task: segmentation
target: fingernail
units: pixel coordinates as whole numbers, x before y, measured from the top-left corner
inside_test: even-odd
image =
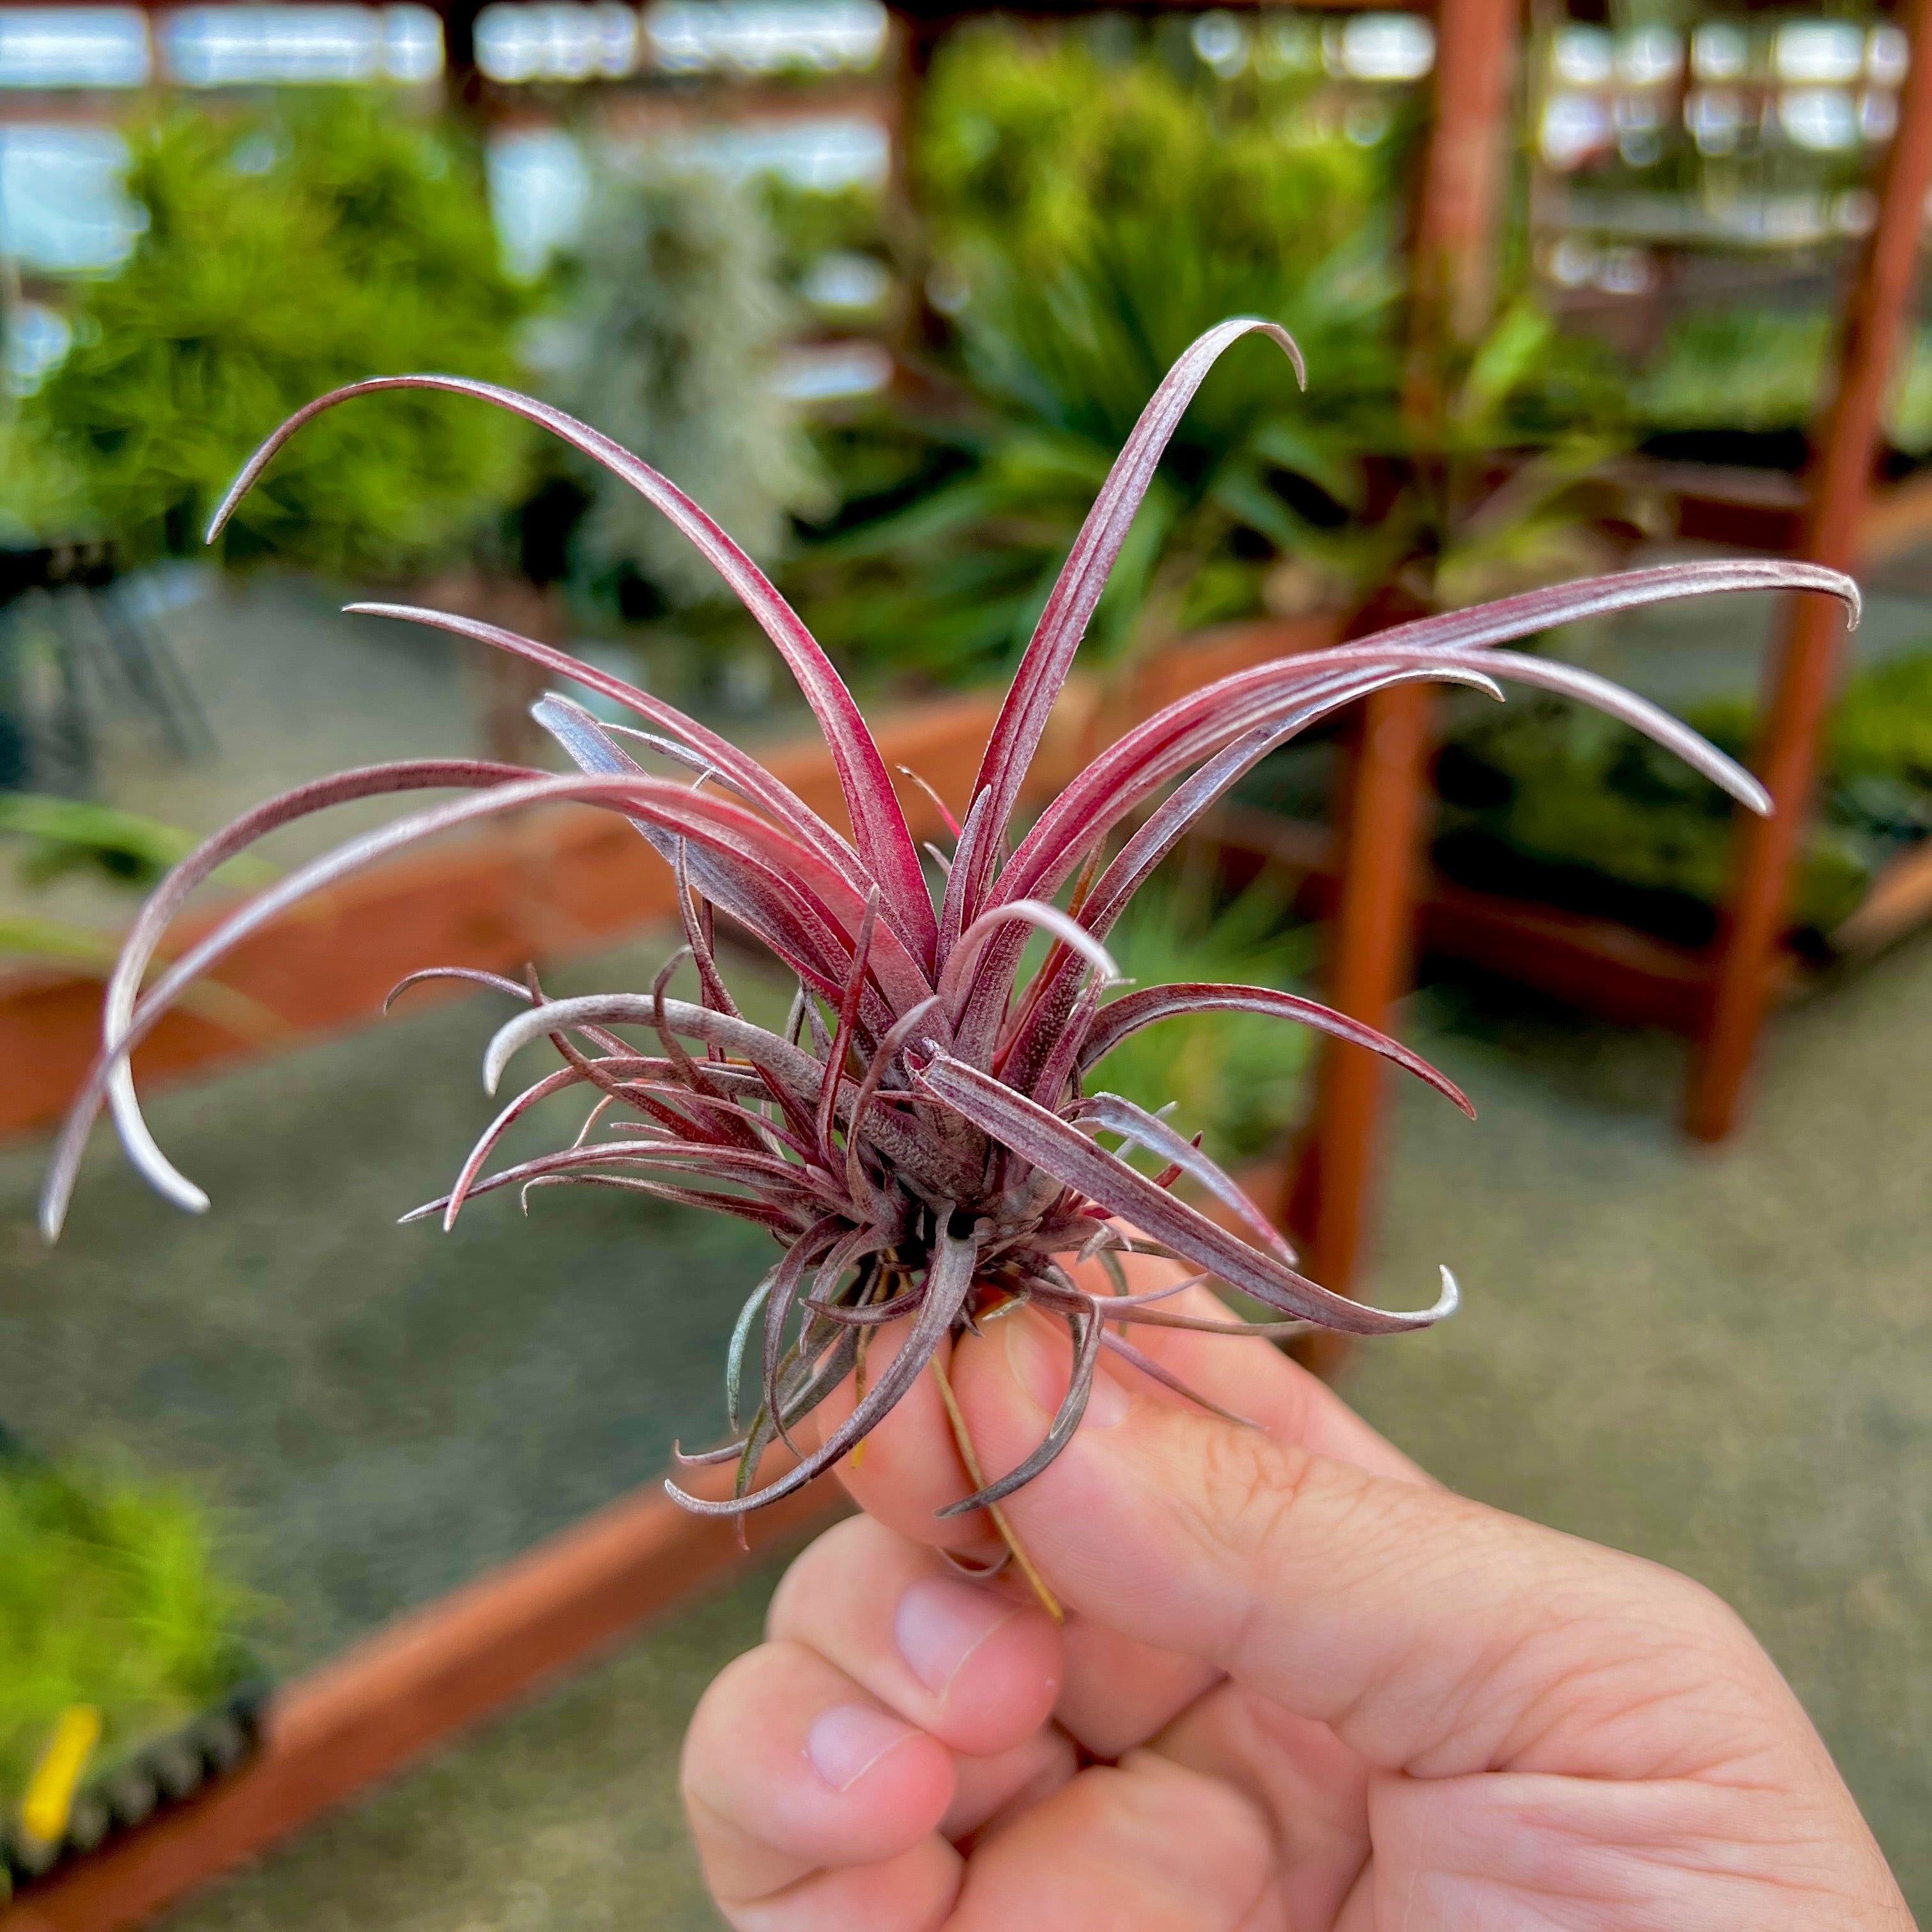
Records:
[[[1047,1416],[1056,1413],[1066,1394],[1071,1363],[1071,1348],[1058,1345],[1038,1322],[1022,1313],[1006,1322],[1008,1365],[1021,1388]],[[1125,1418],[1130,1400],[1128,1391],[1104,1369],[1096,1369],[1081,1427],[1099,1430],[1114,1426]]]
[[[961,1580],[935,1576],[914,1583],[903,1594],[896,1616],[896,1639],[902,1658],[919,1680],[934,1693],[944,1694],[969,1658],[994,1634],[1020,1613],[1020,1606]]]
[[[806,1752],[817,1774],[836,1791],[845,1791],[890,1750],[916,1734],[911,1727],[870,1707],[836,1706],[823,1712],[812,1725],[806,1740]]]

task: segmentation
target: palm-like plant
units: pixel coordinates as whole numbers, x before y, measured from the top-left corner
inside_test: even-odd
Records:
[[[1066,1401],[1036,1452],[946,1512],[992,1506],[1051,1462],[1078,1424],[1103,1351],[1164,1382],[1171,1378],[1122,1332],[1137,1323],[1276,1336],[1312,1324],[1363,1335],[1426,1327],[1456,1306],[1453,1278],[1427,1309],[1389,1312],[1339,1297],[1297,1271],[1289,1247],[1228,1177],[1155,1113],[1114,1095],[1083,1090],[1084,1073],[1123,1039],[1171,1016],[1227,1009],[1292,1018],[1385,1056],[1468,1108],[1455,1086],[1396,1040],[1305,999],[1269,988],[1189,982],[1120,993],[1104,942],[1123,910],[1198,814],[1258,760],[1306,726],[1379,688],[1442,679],[1499,695],[1498,676],[1581,698],[1650,734],[1756,810],[1768,802],[1750,775],[1649,704],[1579,668],[1498,649],[1556,622],[1688,593],[1777,585],[1858,598],[1843,575],[1799,562],[1738,561],[1682,565],[1545,590],[1238,674],[1178,702],[1112,745],[1008,845],[1048,714],[1161,455],[1196,388],[1229,344],[1258,332],[1299,358],[1277,325],[1238,319],[1200,336],[1160,383],[1107,478],[1056,583],[997,722],[937,892],[878,746],[822,650],[745,554],[682,490],[606,438],[544,404],[448,376],[384,377],[323,397],[278,430],[242,472],[215,526],[297,428],[344,398],[403,386],[478,395],[545,427],[628,482],[688,537],[757,620],[800,682],[830,748],[853,829],[848,839],[732,744],[647,692],[490,624],[401,606],[355,605],[466,635],[592,686],[643,721],[632,736],[699,776],[694,784],[646,775],[614,731],[563,698],[543,699],[537,712],[581,770],[570,777],[481,762],[427,760],[377,766],[307,784],[249,812],[170,872],[138,920],[108,992],[101,1054],[71,1113],[46,1181],[43,1226],[58,1234],[93,1118],[108,1105],[131,1157],[160,1190],[194,1210],[207,1199],[160,1151],[141,1118],[128,1056],[199,973],[304,896],[430,834],[548,802],[579,801],[625,815],[675,869],[686,946],[648,991],[550,1001],[537,988],[460,970],[525,1004],[490,1042],[484,1072],[492,1089],[520,1048],[548,1037],[563,1064],[512,1100],[483,1135],[445,1197],[415,1211],[450,1223],[472,1195],[570,1182],[629,1190],[742,1216],[770,1231],[781,1253],[747,1300],[731,1349],[727,1396],[735,1421],[744,1358],[755,1390],[741,1439],[697,1461],[736,1462],[734,1495],[712,1501],[669,1486],[691,1510],[738,1515],[789,1495],[848,1453],[892,1408],[955,1330],[1026,1303],[1066,1322],[1076,1362]],[[453,786],[477,794],[408,817],[307,865],[229,917],[137,999],[142,970],[178,905],[211,868],[278,825],[351,798]],[[1226,1322],[1162,1306],[1176,1290],[1096,1294],[1077,1285],[1070,1263],[1126,1250],[1172,1256],[1260,1303],[1263,1319]],[[713,934],[719,910],[761,940],[799,981],[790,1024],[773,1032],[745,1018],[720,976]],[[861,1365],[868,1336],[904,1322],[899,1347],[844,1420],[783,1475],[754,1486],[762,1454]],[[486,1174],[503,1130],[544,1097],[570,1090],[592,1100],[591,1118],[568,1147]],[[1186,1175],[1252,1235],[1235,1234],[1171,1192]],[[698,982],[694,1000],[668,995],[673,968],[688,956]],[[1054,942],[1024,983],[1022,956],[1038,929]],[[1121,1157],[1132,1148],[1163,1163],[1150,1177]],[[642,1047],[613,1029],[646,1029]]]

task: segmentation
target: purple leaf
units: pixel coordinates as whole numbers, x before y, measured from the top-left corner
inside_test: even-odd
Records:
[[[974,788],[974,803],[986,794],[993,800],[970,865],[963,849],[956,857],[956,871],[966,872],[964,920],[968,921],[982,909],[993,855],[1010,819],[1052,710],[1126,536],[1174,431],[1204,380],[1225,350],[1247,334],[1264,333],[1282,348],[1304,386],[1306,376],[1298,349],[1286,330],[1264,319],[1241,318],[1223,322],[1204,332],[1177,360],[1144,410],[1084,521],[1040,617],[991,736]]]
[[[1292,1019],[1367,1049],[1393,1061],[1447,1096],[1473,1120],[1476,1110],[1460,1088],[1412,1049],[1371,1026],[1311,1000],[1274,988],[1210,982],[1189,982],[1139,988],[1102,1006],[1079,1050],[1082,1071],[1099,1063],[1132,1033],[1167,1018],[1218,1011],[1253,1012]]]
[[[1102,1323],[1093,1316],[1074,1314],[1068,1320],[1075,1341],[1075,1358],[1068,1389],[1045,1437],[1034,1450],[1013,1469],[964,1498],[941,1508],[934,1513],[941,1520],[954,1519],[1001,1501],[1030,1480],[1055,1460],[1072,1438],[1090,1399],[1102,1331]]]
[[[836,1462],[898,1404],[949,1334],[973,1286],[979,1251],[974,1238],[957,1236],[943,1231],[928,1268],[925,1298],[905,1340],[886,1370],[849,1416],[813,1454],[761,1490],[724,1502],[691,1496],[668,1480],[666,1490],[674,1499],[700,1514],[728,1516],[768,1505],[796,1491]]]
[[[1459,1298],[1445,1270],[1444,1292],[1432,1308],[1404,1314],[1374,1310],[1333,1293],[1244,1243],[1097,1146],[1077,1129],[980,1070],[940,1054],[919,1076],[922,1083],[1022,1158],[1241,1291],[1296,1318],[1354,1334],[1391,1333],[1430,1325],[1454,1310]]]
[[[1088,1122],[1162,1156],[1175,1168],[1193,1178],[1246,1222],[1282,1261],[1292,1265],[1296,1258],[1288,1244],[1240,1186],[1200,1148],[1164,1121],[1123,1096],[1103,1092],[1086,1097],[1062,1117],[1078,1123]]]
[[[137,992],[169,926],[196,886],[230,858],[280,826],[336,805],[365,797],[422,789],[504,785],[538,776],[518,767],[468,760],[428,760],[391,764],[355,770],[305,784],[263,802],[210,837],[167,873],[152,892],[128,934],[106,989],[102,1018],[103,1055],[69,1109],[43,1188],[39,1211],[42,1234],[50,1244],[58,1238],[92,1124],[104,1097],[111,1102],[116,1125],[130,1160],[158,1190],[191,1213],[206,1211],[208,1197],[169,1162],[146,1129],[122,1049],[134,1024]],[[182,961],[169,976],[184,987],[202,968],[182,973]],[[137,1004],[147,1007],[160,991],[158,986]]]
[[[685,493],[621,446],[555,407],[484,382],[448,376],[416,374],[371,378],[332,392],[294,413],[262,444],[238,476],[212,520],[208,539],[214,542],[236,504],[284,444],[313,417],[350,398],[392,389],[428,389],[479,398],[545,428],[636,490],[690,541],[764,631],[784,660],[824,731],[852,818],[857,850],[897,914],[916,936],[926,970],[933,970],[935,929],[918,855],[884,760],[846,687],[815,639],[751,558]]]

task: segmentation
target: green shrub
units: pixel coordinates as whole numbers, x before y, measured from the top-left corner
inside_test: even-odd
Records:
[[[957,257],[968,278],[978,271],[1041,286],[1111,236],[1138,236],[1158,259],[1178,244],[1259,281],[1291,280],[1351,239],[1388,192],[1392,147],[1350,141],[1336,119],[1310,112],[1309,83],[1298,78],[1250,94],[1180,78],[1157,57],[1104,59],[1079,38],[996,25],[955,33],[935,61],[925,100],[916,162],[921,206],[940,252]],[[1193,320],[1177,348],[1204,325]]]
[[[260,115],[178,114],[134,135],[128,189],[146,226],[125,266],[113,277],[80,286],[68,356],[22,407],[22,429],[46,439],[80,479],[93,525],[136,555],[198,553],[203,524],[244,457],[281,418],[325,389],[372,374],[428,368],[500,381],[517,377],[510,334],[533,298],[505,276],[473,157],[444,133],[404,121],[377,97],[334,90],[287,99]],[[404,393],[328,415],[274,465],[229,526],[220,554],[230,565],[268,557],[347,578],[395,578],[448,552],[514,496],[524,472],[525,434],[509,418],[449,397]]]
[[[18,1795],[62,1712],[76,1704],[94,1706],[103,1717],[102,1754],[110,1756],[188,1720],[232,1688],[246,1668],[236,1634],[251,1612],[250,1599],[219,1575],[207,1515],[184,1490],[93,1470],[50,1470],[20,1458],[0,1456],[0,1807]]]

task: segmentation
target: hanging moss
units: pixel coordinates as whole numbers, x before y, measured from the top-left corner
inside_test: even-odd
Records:
[[[776,247],[763,213],[749,193],[717,174],[642,158],[600,179],[580,250],[566,365],[554,386],[563,404],[669,476],[762,562],[779,554],[789,534],[790,513],[829,508],[826,490],[794,410],[773,391],[776,358],[796,317],[778,275]],[[717,575],[636,492],[600,472],[580,541],[592,572],[634,571],[672,603],[687,603],[719,594]]]

